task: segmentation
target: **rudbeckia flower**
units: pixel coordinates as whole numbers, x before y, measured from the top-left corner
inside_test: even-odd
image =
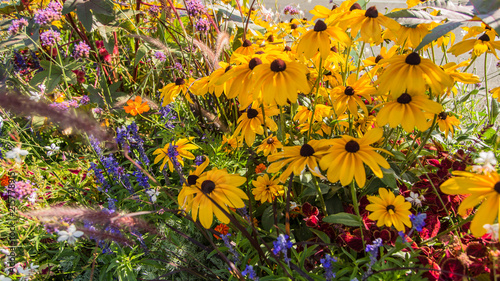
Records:
[[[234,54],[240,54],[244,55],[249,56],[253,55],[255,53],[256,45],[253,45],[251,41],[247,39],[245,39],[242,43],[242,45],[236,49],[233,53]]]
[[[197,189],[191,189],[186,192],[186,196],[188,196],[195,193],[192,203],[191,209],[193,218],[196,222],[197,218],[206,229],[211,227],[213,220],[213,216],[215,215],[217,219],[223,223],[228,224],[230,220],[211,200],[215,201],[222,209],[229,213],[228,207],[235,208],[243,208],[245,205],[242,199],[248,200],[248,198],[244,191],[238,188],[241,184],[242,185],[247,179],[238,175],[230,174],[225,170],[214,169],[214,170],[209,171],[199,177],[196,182]]]
[[[388,123],[391,128],[396,128],[400,123],[406,132],[412,132],[415,126],[421,131],[425,131],[428,127],[424,111],[435,114],[441,113],[442,109],[441,104],[430,100],[428,96],[424,94],[402,93],[396,98],[383,104],[383,107],[377,115],[377,122],[379,126],[383,126]]]
[[[448,53],[452,53],[453,55],[458,56],[468,51],[472,50],[472,58],[477,57],[481,55],[486,52],[494,54],[497,59],[499,59],[496,53],[496,49],[500,49],[500,41],[494,41],[495,37],[491,37],[486,33],[482,35],[477,39],[470,39],[464,40],[452,46],[448,51]]]
[[[448,137],[448,135],[451,131],[452,137],[454,133],[454,127],[456,127],[460,125],[460,121],[454,116],[450,113],[443,111],[437,115],[437,123],[441,132],[445,133],[445,136]],[[432,114],[426,114],[427,118],[431,119],[435,116]],[[432,121],[429,121],[428,124],[429,128],[432,123]]]
[[[184,184],[181,190],[178,195],[178,205],[187,212],[191,210],[191,206],[194,195],[198,190],[196,186],[196,182],[200,176],[204,176],[204,171],[209,164],[210,163],[209,158],[205,156],[205,161],[196,168],[195,171],[189,173],[188,177],[186,179],[187,182]]]
[[[268,173],[263,176],[259,176],[256,180],[252,181],[252,184],[255,188],[251,190],[257,201],[261,201],[261,203],[267,202],[272,203],[275,197],[279,195],[283,195],[284,191],[284,187],[281,185],[279,185],[279,180],[274,177],[270,179]]]
[[[344,31],[338,27],[334,26],[327,26],[325,22],[319,19],[312,30],[310,30],[302,35],[298,44],[297,49],[298,54],[302,54],[308,59],[312,58],[315,54],[319,51],[323,60],[327,58],[330,52],[330,37],[334,38],[344,45],[350,45],[350,39]]]
[[[261,94],[264,104],[269,105],[275,103],[279,105],[286,105],[288,100],[292,103],[297,102],[298,92],[309,93],[309,87],[306,75],[308,71],[306,66],[291,60],[288,57],[282,56],[280,58],[276,58],[270,63],[264,63],[255,67],[254,70],[254,80],[256,83],[254,89],[254,99],[258,99],[260,93]]]
[[[300,175],[304,171],[307,166],[313,175],[321,176],[318,165],[318,161],[325,152],[327,147],[317,140],[312,140],[301,146],[284,147],[282,152],[272,154],[267,157],[268,162],[274,162],[268,166],[267,173],[277,173],[288,164],[288,167],[283,172],[279,179],[281,182],[285,182],[292,172],[296,175]]]
[[[282,143],[278,140],[276,136],[270,135],[268,137],[263,140],[262,144],[257,147],[257,153],[261,151],[265,154],[263,155],[266,156],[270,154],[274,154],[277,152],[278,148],[282,150],[283,146]]]
[[[442,94],[447,87],[452,87],[453,83],[453,79],[429,59],[421,58],[419,54],[414,52],[407,55],[398,55],[389,59],[385,59],[380,63],[390,63],[379,77],[375,84],[379,85],[378,92],[384,94],[390,92],[394,98],[400,97],[401,93],[408,92],[424,93],[426,90],[426,85],[431,88],[434,94]]]
[[[226,97],[231,98],[238,97],[240,102],[240,107],[246,107],[253,101],[251,97],[251,93],[253,89],[253,71],[255,67],[263,63],[262,59],[262,55],[245,56],[239,55],[235,55],[234,62],[238,63],[239,65],[231,68],[230,70],[226,72],[219,78],[219,82],[216,84],[221,84],[226,81],[231,81],[230,86],[226,86]]]
[[[370,147],[370,144],[377,142],[383,135],[383,129],[371,129],[361,138],[356,138],[346,135],[341,136],[341,138],[337,139],[322,141],[326,144],[332,145],[326,152],[319,163],[322,169],[327,171],[328,180],[333,183],[340,181],[343,186],[349,185],[354,178],[359,187],[364,187],[366,180],[366,175],[363,163],[369,167],[377,177],[382,178],[383,173],[379,166],[387,169],[390,167],[386,159],[374,151],[379,150],[389,154],[389,152],[381,148]]]
[[[394,32],[396,37],[396,44],[400,46],[405,49],[410,48],[415,48],[421,43],[423,38],[430,32],[430,24],[423,23],[416,26],[410,27],[404,26],[400,26],[398,30]],[[385,33],[383,37],[388,37]],[[392,33],[390,31],[386,33]]]
[[[180,94],[183,94],[190,103],[194,103],[193,102],[190,97],[189,94],[188,90],[190,86],[195,80],[193,78],[189,78],[186,82],[186,80],[182,78],[176,78],[174,82],[174,83],[167,84],[167,85],[160,90],[161,91],[161,95],[159,96],[163,99],[162,104],[162,106],[165,106],[173,102],[176,97]]]
[[[380,227],[384,225],[388,227],[394,226],[397,231],[405,231],[405,226],[411,227],[411,223],[410,219],[411,211],[410,213],[411,204],[410,202],[406,202],[404,197],[400,195],[396,196],[391,192],[384,188],[379,188],[379,196],[367,196],[367,199],[372,203],[366,206],[366,210],[373,212],[368,217],[368,218],[377,222],[377,226]]]
[[[372,6],[365,11],[363,10],[356,9],[352,11],[344,17],[340,19],[341,26],[346,27],[350,27],[351,31],[351,36],[356,37],[359,31],[361,31],[361,38],[364,42],[378,44],[382,42],[381,25],[389,29],[397,30],[400,26],[396,21],[381,14],[380,14],[375,6]]]
[[[491,93],[493,98],[496,98],[500,103],[500,87],[495,87],[497,88],[493,88],[491,91],[490,89],[490,93]]]
[[[127,106],[124,106],[125,111],[126,113],[130,113],[132,116],[136,116],[138,114],[142,114],[143,112],[147,112],[151,109],[150,108],[147,102],[142,103],[142,99],[140,96],[136,96],[135,100],[128,100],[127,102]]]
[[[208,88],[214,88],[214,94],[218,97],[219,97],[224,93],[228,96],[228,91],[231,87],[231,84],[233,79],[225,79],[221,80],[219,79],[227,72],[232,69],[232,66],[227,63],[223,62],[219,62],[219,64],[220,68],[217,69],[211,73],[209,77]]]
[[[190,143],[191,138],[189,139],[180,139],[174,143],[169,143],[164,146],[164,148],[159,148],[154,151],[152,155],[157,155],[154,161],[154,164],[158,163],[159,161],[163,159],[163,161],[160,167],[160,171],[164,169],[165,164],[169,163],[168,164],[170,172],[174,172],[174,167],[172,162],[171,157],[175,157],[181,166],[185,165],[182,158],[195,159],[195,156],[190,152],[188,150],[198,149],[198,146]],[[172,145],[175,150],[177,155],[170,155],[173,153],[169,153],[169,149]]]
[[[460,177],[456,177],[446,180],[440,187],[441,191],[446,194],[457,194],[470,195],[463,200],[458,209],[459,215],[463,216],[467,215],[467,210],[475,207],[476,205],[481,204],[477,210],[475,216],[470,225],[470,230],[475,237],[482,237],[487,231],[482,227],[486,224],[493,224],[500,213],[500,175],[496,172],[485,174],[477,174],[460,171],[454,171],[453,174]]]
[[[246,113],[241,115],[238,120],[238,125],[235,130],[234,135],[238,135],[241,131],[244,136],[245,141],[250,148],[255,140],[256,134],[262,135],[268,127],[271,131],[277,131],[277,125],[271,117],[278,114],[280,112],[275,108],[268,108],[267,107],[263,115],[262,108],[259,107],[257,108],[251,108],[247,109]],[[263,127],[264,123],[267,128]],[[265,113],[265,122],[264,119],[264,115]]]
[[[229,153],[230,153],[237,149],[238,148],[243,146],[242,140],[240,136],[235,135],[228,137],[225,136],[227,135],[223,135],[221,146],[222,147],[224,152]]]
[[[466,84],[473,84],[480,83],[480,80],[478,76],[471,73],[459,72],[457,69],[461,67],[467,66],[470,64],[470,60],[469,60],[458,63],[452,62],[446,64],[442,66],[443,70],[452,78],[456,81]]]
[[[368,114],[368,111],[364,101],[360,98],[363,97],[366,101],[371,101],[371,95],[377,94],[377,90],[374,87],[370,85],[370,79],[366,75],[358,79],[355,72],[348,77],[347,81],[346,86],[338,86],[332,89],[330,94],[332,103],[334,109],[337,114],[342,114],[348,109],[351,115],[358,116],[358,106],[362,109],[365,114]]]
[[[332,113],[332,107],[325,105],[321,104],[317,104],[315,107],[314,114],[314,118],[313,115],[313,111],[308,108],[309,107],[303,106],[299,106],[297,110],[297,112],[293,118],[294,121],[298,121],[300,123],[309,123],[311,119],[311,117],[313,117],[314,121],[318,121],[319,122],[323,120],[323,118],[331,117]]]

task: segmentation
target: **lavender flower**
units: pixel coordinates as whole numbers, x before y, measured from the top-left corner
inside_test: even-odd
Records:
[[[285,5],[284,11],[283,9],[284,14],[289,15],[287,14],[294,15],[298,15],[300,12],[297,8],[291,5],[287,5],[286,7]]]
[[[379,247],[383,246],[382,242],[383,242],[381,238],[378,238],[373,241],[373,244],[371,244],[367,245],[365,251],[370,254],[370,263],[368,264],[368,268],[366,272],[365,272],[363,276],[363,280],[366,280],[369,276],[373,274],[372,266],[377,262],[379,251]]]
[[[148,10],[148,14],[152,17],[158,17],[161,11],[159,6],[155,5],[152,5]]]
[[[4,192],[4,195],[7,195],[15,198],[21,201],[22,201],[23,198],[28,197],[34,192],[33,186],[29,180],[25,181],[19,181],[15,182],[13,189],[12,189],[8,187],[6,188],[6,192]]]
[[[196,166],[200,166],[204,161],[204,156],[200,155],[198,157],[197,155],[194,161],[195,162]]]
[[[273,250],[274,255],[279,255],[280,252],[283,253],[285,261],[288,265],[291,259],[287,257],[287,252],[293,245],[293,244],[290,240],[288,235],[286,235],[280,234],[277,239],[277,240],[273,242],[273,246],[274,246]]]
[[[416,215],[410,214],[410,219],[412,223],[414,229],[415,229],[420,232],[425,225],[426,225],[425,220],[427,217],[426,213],[421,213]]]
[[[90,98],[86,95],[83,95],[80,100],[80,101],[79,105],[82,106],[80,105],[85,105],[89,103],[90,102]]]
[[[231,235],[232,234],[223,235],[223,234],[220,236],[224,242],[225,246],[227,247],[229,252],[233,255],[233,263],[235,263],[235,264],[239,263],[239,255],[238,253],[233,246],[229,238]]]
[[[325,275],[326,281],[330,281],[337,276],[336,275],[333,271],[334,270],[333,265],[333,263],[337,262],[337,260],[336,258],[331,256],[328,254],[326,254],[324,258],[320,259],[321,264],[322,262],[323,267],[325,270]]]
[[[48,30],[43,32],[40,34],[40,40],[43,46],[53,46],[61,40],[60,33],[56,31],[52,30]]]
[[[244,277],[245,275],[245,278],[248,274],[248,278],[251,280],[258,281],[259,279],[259,278],[256,274],[256,273],[251,265],[247,265],[244,271],[241,272]]]
[[[200,19],[196,21],[195,26],[196,30],[201,32],[205,32],[209,30],[210,28],[210,22],[208,20],[204,19]]]
[[[24,26],[28,26],[28,24],[27,20],[23,18],[24,19],[18,19],[14,20],[8,30],[9,35],[13,36],[20,32],[20,31]]]
[[[155,59],[156,59],[161,62],[165,62],[166,60],[166,56],[164,52],[160,51],[156,51],[154,55]]]
[[[104,175],[102,170],[98,168],[97,164],[95,163],[90,163],[91,167],[90,166],[89,171],[93,171],[98,183],[100,183],[102,187],[98,187],[98,191],[100,191],[104,190],[104,192],[107,192],[110,186]]]
[[[189,0],[187,1],[186,2],[186,10],[188,15],[191,16],[195,17],[199,15],[203,14],[206,12],[206,8],[200,0]]]
[[[140,186],[144,187],[144,189],[148,189],[150,186],[149,182],[148,181],[148,177],[142,173],[142,171],[137,168],[136,167],[136,171],[133,172],[133,174],[136,178],[136,180]]]
[[[90,53],[90,48],[85,42],[81,41],[75,46],[75,47],[73,51],[73,56],[75,59],[84,58],[88,58]]]

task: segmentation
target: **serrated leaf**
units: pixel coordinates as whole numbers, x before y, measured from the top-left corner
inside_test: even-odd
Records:
[[[327,216],[328,217],[323,218],[323,221],[329,223],[336,224],[340,224],[348,226],[359,227],[362,225],[361,218],[355,215],[347,213],[339,213]]]
[[[417,47],[414,51],[417,52],[422,48],[425,46],[438,39],[455,29],[464,24],[462,23],[464,22],[450,22],[443,24],[436,27],[431,30],[431,33],[427,34],[422,40],[422,41]]]

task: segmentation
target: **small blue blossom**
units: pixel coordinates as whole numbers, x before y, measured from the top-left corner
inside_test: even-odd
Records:
[[[287,264],[289,263],[291,259],[287,257],[287,252],[293,245],[288,235],[280,234],[277,239],[277,240],[273,242],[273,247],[274,245],[273,252],[277,256],[280,252],[284,254],[284,259]]]
[[[410,214],[410,219],[414,228],[418,231],[422,231],[422,228],[426,225],[425,220],[427,217],[426,213],[421,213],[416,215]]]
[[[248,274],[248,278],[251,280],[258,281],[259,279],[259,278],[256,274],[256,273],[251,265],[247,265],[244,271],[242,271],[243,276],[245,276],[245,278]]]
[[[333,263],[337,262],[337,259],[328,254],[326,254],[324,258],[320,259],[321,264],[322,262],[323,267],[325,270],[325,277],[327,281],[330,281],[337,276],[336,275],[333,271],[334,270],[333,265]]]
[[[220,236],[224,242],[225,246],[227,247],[229,251],[233,256],[233,263],[235,263],[236,264],[240,262],[239,259],[239,255],[235,248],[233,247],[229,238],[232,235],[230,234],[223,235],[223,234]]]

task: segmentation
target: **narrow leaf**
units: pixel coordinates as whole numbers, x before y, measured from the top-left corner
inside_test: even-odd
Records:
[[[324,218],[323,219],[324,222],[335,224],[342,224],[348,226],[359,227],[363,224],[361,224],[361,219],[357,216],[352,214],[346,213],[340,213],[336,214],[330,215]]]
[[[422,40],[422,41],[417,47],[414,52],[417,52],[422,48],[432,42],[440,38],[445,35],[449,32],[453,30],[462,25],[463,25],[463,22],[450,22],[443,24],[436,27],[431,30],[431,33],[427,34]]]

